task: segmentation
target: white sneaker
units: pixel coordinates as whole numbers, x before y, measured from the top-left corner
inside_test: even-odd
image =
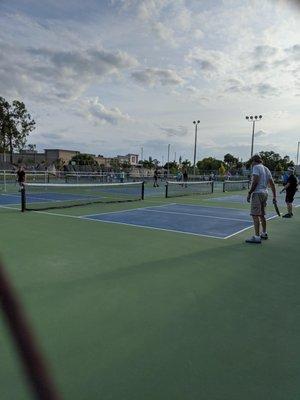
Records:
[[[261,233],[260,237],[262,238],[260,239],[267,240],[268,238],[268,234],[266,233]]]
[[[261,244],[261,238],[259,237],[254,236],[250,237],[251,238],[245,240],[246,243],[248,243]]]

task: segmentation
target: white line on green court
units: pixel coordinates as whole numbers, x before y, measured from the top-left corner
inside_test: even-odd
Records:
[[[85,218],[86,218],[93,215],[107,215],[111,214],[127,212],[139,210],[148,210],[149,207],[152,207],[150,206],[148,207],[140,207],[136,208],[128,209],[123,210],[115,211],[100,213],[96,213],[83,215],[80,217]],[[163,205],[155,206],[156,207],[164,207],[172,205],[176,205],[176,203],[168,203]]]
[[[85,217],[86,218],[80,217],[81,219],[85,220],[89,220],[107,223],[110,224],[114,224],[127,226],[131,226],[135,227],[148,229],[155,230],[170,232],[174,233],[178,233],[196,236],[212,238],[217,239],[225,239],[222,237],[209,235],[203,234],[199,234],[177,230],[168,229],[164,228],[160,228],[148,226],[133,224],[120,222],[112,221],[99,220],[91,218]]]
[[[226,220],[230,220],[244,222],[251,222],[251,220],[241,219],[226,217],[222,217],[210,215],[199,214],[174,212],[170,211],[151,210],[147,209],[149,208],[143,208],[148,212],[153,212],[170,214],[183,215],[193,216],[198,217],[209,218]]]
[[[252,226],[243,229],[239,231],[225,237],[224,239],[228,239],[236,235],[253,227],[253,225],[250,225]],[[267,221],[278,217],[279,216],[275,215],[274,216],[267,218]]]

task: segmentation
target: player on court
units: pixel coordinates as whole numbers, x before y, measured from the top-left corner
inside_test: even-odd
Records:
[[[26,174],[24,169],[23,166],[19,166],[19,167],[16,173],[17,175],[17,181],[19,185],[19,190],[21,190],[26,180]]]
[[[283,218],[291,218],[293,215],[293,208],[292,210],[293,205],[294,197],[298,187],[298,180],[296,176],[295,175],[295,170],[293,167],[289,167],[288,170],[288,177],[285,184],[284,188],[282,189],[280,193],[284,192],[285,191],[286,192],[286,196],[285,200],[287,207],[288,214],[283,215]]]
[[[250,214],[253,218],[255,234],[250,238],[245,241],[248,243],[260,244],[262,239],[266,240],[268,237],[266,226],[267,224],[265,216],[265,211],[267,202],[268,194],[268,186],[270,186],[273,194],[273,202],[276,202],[276,190],[274,182],[271,173],[268,168],[263,165],[261,157],[258,155],[254,155],[251,159],[253,169],[252,172],[252,178],[251,185],[250,189],[248,193],[247,200],[249,203],[251,200],[251,210]],[[260,224],[262,228],[262,232],[260,234]]]

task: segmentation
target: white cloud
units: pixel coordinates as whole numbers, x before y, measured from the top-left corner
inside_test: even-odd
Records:
[[[193,33],[193,37],[194,35],[195,39],[200,40],[204,38],[204,34],[202,30],[198,29],[195,29]]]
[[[92,47],[83,50],[79,49],[76,51],[64,51],[46,48],[19,48],[15,46],[8,45],[0,42],[0,50],[3,56],[0,60],[0,89],[3,94],[8,95],[14,94],[19,96],[30,95],[38,100],[52,101],[57,100],[62,101],[77,98],[87,90],[89,86],[95,82],[101,82],[105,78],[114,75],[118,75],[124,70],[129,69],[138,65],[137,60],[126,53],[121,51],[109,51]]]
[[[189,52],[186,56],[186,60],[191,63],[195,65],[195,69],[199,75],[209,79],[216,76],[225,75],[230,69],[231,71],[232,62],[225,52],[213,50],[207,50],[200,46],[192,49]]]
[[[165,41],[171,45],[172,46],[176,46],[176,42],[174,38],[174,31],[170,28],[168,27],[164,24],[160,22],[155,22],[154,24],[153,22],[152,29],[155,34],[156,34],[159,39]]]
[[[86,118],[92,121],[95,125],[102,124],[106,124],[116,125],[122,122],[131,122],[134,120],[127,114],[122,112],[119,108],[115,107],[110,108],[101,103],[100,99],[98,97],[94,98],[85,99],[79,102],[78,109],[74,111],[78,115]]]
[[[265,45],[259,45],[254,48],[253,56],[256,58],[263,59],[273,57],[277,55],[279,51],[277,47]]]
[[[150,86],[158,85],[166,86],[170,86],[168,85],[174,86],[183,84],[184,80],[178,75],[176,71],[168,69],[150,68],[144,68],[146,69],[139,70],[132,73],[134,80],[143,85]]]
[[[269,134],[268,133],[262,130],[258,130],[260,131],[255,132],[255,137],[265,137]]]
[[[164,127],[160,127],[160,130],[165,133],[166,133],[167,136],[172,137],[179,137],[179,138],[187,135],[188,133],[188,128],[185,126],[179,126],[176,128]]]

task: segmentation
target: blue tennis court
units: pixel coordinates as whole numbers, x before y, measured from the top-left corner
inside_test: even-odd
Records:
[[[232,195],[217,197],[213,197],[209,199],[207,199],[208,201],[224,203],[224,202],[228,203],[232,203],[247,204],[247,195],[235,194],[237,195]],[[285,193],[281,194],[277,194],[277,201],[279,206],[284,206],[286,205],[285,200]],[[294,203],[293,203],[295,207],[296,207],[300,206],[300,199],[298,193],[300,192],[297,192],[295,196]],[[271,208],[272,206],[272,195],[270,194],[269,193],[268,204]]]
[[[110,223],[129,225],[139,227],[155,229],[216,238],[225,239],[230,237],[246,229],[252,227],[253,223],[248,210],[229,209],[229,208],[182,204],[173,203],[160,206],[147,207],[99,214],[87,215],[80,218]],[[276,213],[270,212],[268,215],[268,219],[276,217]]]
[[[0,194],[0,206],[3,205],[20,205],[21,203],[21,199],[20,194]]]
[[[75,194],[53,193],[36,193],[27,197],[27,201],[31,203],[40,202],[59,202],[63,201],[82,200],[90,198],[93,199],[93,197],[91,196]],[[2,194],[0,197],[0,205],[20,205],[21,201],[21,197],[20,194]]]
[[[46,203],[51,205],[51,203],[74,203],[78,202],[79,204],[86,201],[89,202],[97,202],[102,199],[124,199],[138,198],[139,192],[134,186],[124,187],[106,186],[98,188],[97,186],[93,187],[73,187],[70,185],[63,186],[63,191],[60,191],[61,188],[51,187],[50,184],[48,188],[43,188],[31,193],[27,193],[26,198],[27,204]],[[17,205],[21,204],[21,194],[17,192],[12,193],[4,193],[0,194],[0,205]],[[81,192],[77,192],[79,188]]]

